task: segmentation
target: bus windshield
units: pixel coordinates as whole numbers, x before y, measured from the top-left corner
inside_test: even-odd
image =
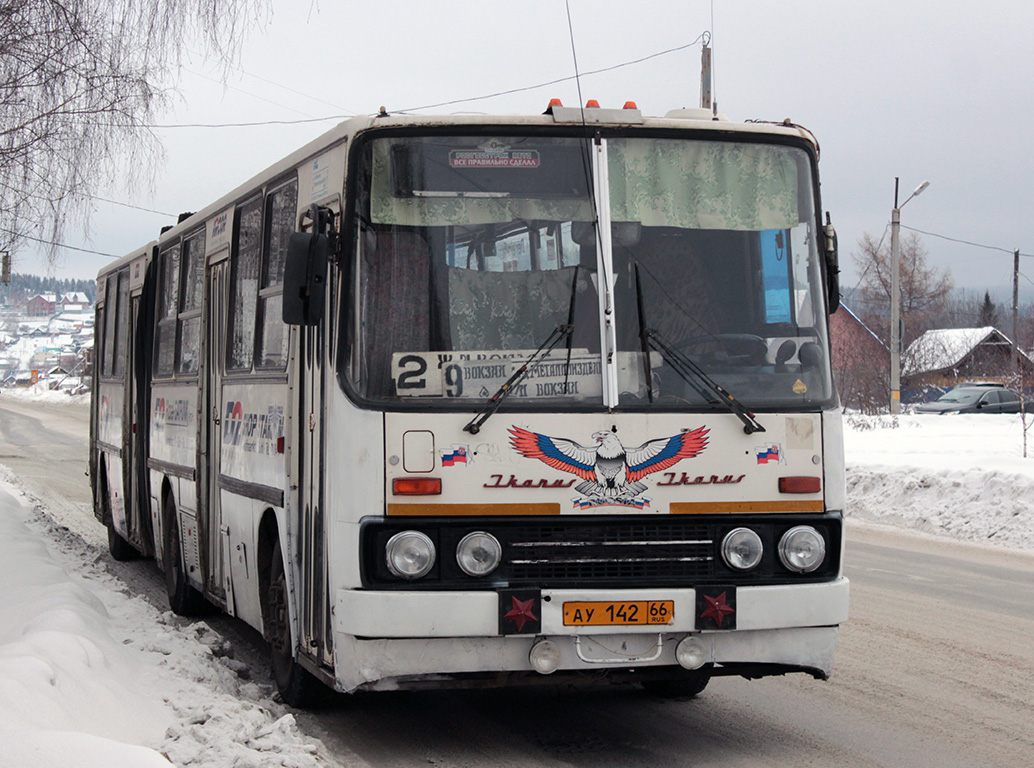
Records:
[[[354,302],[344,307],[349,351],[340,358],[350,389],[374,403],[478,406],[534,356],[536,361],[508,393],[506,408],[593,407],[703,409],[720,407],[712,389],[699,381],[700,372],[750,408],[815,408],[831,399],[827,332],[810,155],[792,146],[665,136],[584,138],[537,135],[406,135],[361,140],[351,182],[353,229],[349,237]],[[607,400],[605,379],[609,371],[617,385]]]

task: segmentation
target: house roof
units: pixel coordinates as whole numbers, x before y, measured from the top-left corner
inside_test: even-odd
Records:
[[[1011,340],[995,328],[990,326],[980,328],[940,329],[927,331],[910,345],[902,357],[902,375],[910,376],[957,367],[970,355],[977,346],[988,342],[1012,346]],[[1021,350],[1020,354],[1030,362],[1029,358]]]

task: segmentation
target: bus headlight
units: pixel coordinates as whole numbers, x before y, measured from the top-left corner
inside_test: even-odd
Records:
[[[760,536],[753,530],[746,528],[737,528],[727,533],[722,542],[721,551],[723,559],[730,568],[739,571],[747,571],[753,569],[760,563],[763,553],[763,546]]]
[[[502,556],[502,548],[498,540],[490,534],[485,532],[472,532],[463,537],[457,546],[456,557],[459,566],[463,572],[470,576],[478,577],[490,574],[499,566]]]
[[[786,532],[782,537],[779,544],[779,557],[784,566],[790,570],[800,573],[809,573],[820,567],[825,558],[825,542],[817,530],[809,526],[797,526]]]
[[[398,577],[413,580],[423,577],[431,570],[435,562],[436,554],[434,544],[427,535],[417,531],[404,531],[391,536],[386,545],[386,564],[391,573]]]

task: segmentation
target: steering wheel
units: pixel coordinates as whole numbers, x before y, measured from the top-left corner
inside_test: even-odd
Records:
[[[729,363],[737,365],[760,365],[764,363],[768,350],[767,342],[761,337],[754,334],[742,333],[722,333],[690,338],[682,344],[688,348],[698,347],[708,344],[718,344],[726,354]],[[717,359],[718,355],[711,353],[710,357]]]

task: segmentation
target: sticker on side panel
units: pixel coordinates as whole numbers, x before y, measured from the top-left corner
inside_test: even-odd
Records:
[[[440,451],[441,465],[444,467],[450,467],[460,465],[467,465],[473,463],[473,457],[470,453],[466,445],[453,444],[448,451]]]
[[[757,464],[786,464],[781,444],[776,443],[772,443],[754,448]]]

